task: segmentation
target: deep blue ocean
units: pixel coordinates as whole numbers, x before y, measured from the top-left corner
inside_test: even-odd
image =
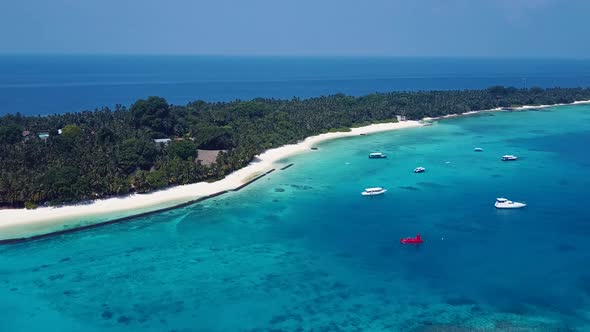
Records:
[[[318,145],[319,150],[283,159],[276,168],[293,162],[295,166],[274,172],[242,190],[179,209],[108,226],[0,248],[0,332],[55,331],[133,331],[160,332],[283,331],[538,332],[590,332],[590,211],[587,204],[590,185],[590,106],[565,106],[534,111],[489,113],[441,121],[432,126],[340,139]],[[529,204],[522,210],[496,210],[493,205],[498,195]],[[368,198],[359,193],[369,186],[383,186],[390,189],[384,196]],[[426,240],[421,246],[405,246],[398,239],[418,233]],[[367,159],[370,151],[383,151],[389,159]],[[504,153],[520,156],[517,162],[500,162]],[[428,168],[424,174],[413,174],[416,165]]]
[[[356,96],[376,92],[387,92],[395,90],[469,89],[486,88],[493,85],[555,87],[590,86],[590,60],[467,58],[407,58],[319,57],[240,57],[186,56],[156,56],[28,55],[1,55],[0,60],[0,113],[47,114],[89,110],[104,106],[129,105],[138,99],[154,95],[165,97],[172,104],[182,104],[199,99],[210,101],[244,100],[259,97],[283,98],[320,96],[328,94],[343,93]]]

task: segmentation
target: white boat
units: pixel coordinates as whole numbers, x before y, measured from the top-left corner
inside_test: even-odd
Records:
[[[386,158],[388,157],[384,154],[379,152],[369,153],[369,158],[372,159]]]
[[[379,187],[375,187],[371,188],[366,188],[361,194],[364,196],[368,196],[379,195],[383,194],[387,191],[385,188]]]
[[[504,161],[514,161],[518,159],[519,158],[513,155],[505,155],[503,156],[502,156],[501,160]]]
[[[414,169],[414,173],[418,173],[425,172],[426,169],[423,167],[418,167]]]
[[[483,150],[484,149],[478,147],[473,150],[477,152],[482,152]]]
[[[521,202],[514,202],[505,198],[497,198],[495,203],[495,207],[499,209],[507,209],[522,208],[526,206],[526,204]]]

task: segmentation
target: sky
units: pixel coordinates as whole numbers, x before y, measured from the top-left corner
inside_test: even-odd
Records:
[[[590,27],[587,16],[590,11],[590,1],[586,0],[207,0],[1,0],[0,5],[0,53],[73,53],[247,55],[436,56],[478,56],[507,57],[520,56],[582,58],[590,58]]]

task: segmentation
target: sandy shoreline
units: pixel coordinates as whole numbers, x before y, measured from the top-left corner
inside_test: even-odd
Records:
[[[16,209],[0,210],[0,240],[30,237],[102,222],[134,215],[177,205],[195,200],[202,197],[237,188],[250,179],[272,169],[277,161],[295,154],[305,152],[314,152],[310,148],[321,142],[338,138],[422,126],[418,121],[405,121],[401,122],[377,124],[352,129],[348,132],[328,133],[310,137],[299,143],[287,145],[267,151],[257,156],[255,160],[247,166],[230,174],[223,179],[212,183],[202,182],[187,185],[177,186],[167,189],[146,194],[133,194],[126,196],[95,200],[89,203],[59,207],[42,207],[34,210]]]
[[[564,104],[540,105],[536,106],[532,105],[526,105],[518,107],[515,107],[510,110],[505,110],[500,107],[492,109],[471,111],[463,113],[457,114],[449,114],[444,116],[436,117],[427,117],[422,120],[425,121],[430,121],[442,119],[455,117],[472,115],[486,112],[509,111],[519,111],[524,110],[539,109],[551,107],[566,106],[570,105],[589,104],[590,100],[586,100],[584,101],[576,101],[572,103]]]
[[[422,126],[420,121],[404,121],[403,122],[376,124],[352,129],[348,132],[328,133],[310,137],[297,144],[292,144],[269,150],[261,154],[249,165],[228,175],[224,179],[211,183],[203,182],[173,187],[168,189],[145,194],[132,194],[127,196],[96,200],[89,203],[59,207],[44,207],[33,210],[18,209],[0,210],[0,241],[5,240],[31,237],[99,223],[175,206],[224,191],[235,189],[254,177],[273,169],[278,161],[294,154],[305,152],[312,152],[311,147],[321,142],[333,139]],[[502,110],[498,108],[489,110],[472,111],[461,114],[452,114],[440,117],[424,118],[423,121],[428,121]],[[512,109],[516,111],[568,105],[587,104],[589,100],[566,104],[531,106],[524,106]]]

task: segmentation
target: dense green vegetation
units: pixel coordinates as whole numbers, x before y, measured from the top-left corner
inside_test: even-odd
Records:
[[[7,115],[0,118],[0,206],[28,207],[33,208],[38,204],[57,204],[137,192],[142,193],[172,185],[217,179],[247,164],[258,154],[267,149],[298,141],[308,136],[393,119],[398,115],[413,119],[484,109],[530,104],[557,104],[590,99],[590,88],[519,89],[498,87],[481,90],[379,93],[360,97],[337,95],[302,100],[296,98],[289,100],[260,99],[222,103],[192,102],[185,106],[171,106],[163,98],[153,97],[138,101],[128,109],[118,106],[113,110],[105,108],[91,112],[72,113],[41,117],[37,116]],[[198,149],[219,149],[228,151],[220,154],[213,165],[205,165],[195,161]],[[169,144],[156,144],[153,139],[172,138]],[[48,133],[50,137],[40,138],[40,133]]]

